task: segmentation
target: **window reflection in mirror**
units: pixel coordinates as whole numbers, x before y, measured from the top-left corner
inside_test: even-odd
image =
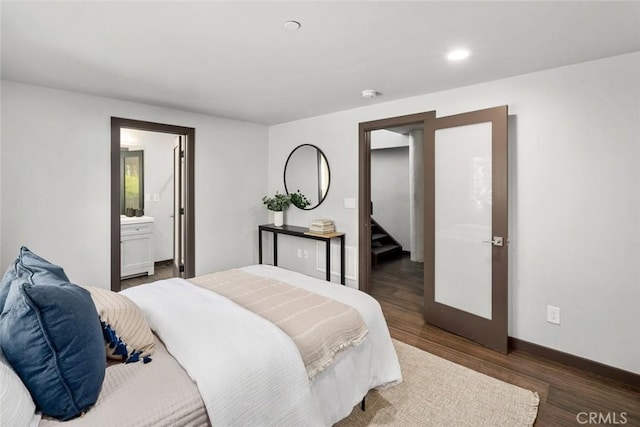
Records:
[[[144,210],[143,184],[144,184],[143,150],[130,151],[125,149],[120,151],[121,192],[120,190],[121,205],[121,214],[126,216],[128,208],[129,216],[135,215],[135,210]]]
[[[330,171],[327,159],[323,152],[316,146],[309,144],[302,144],[294,149],[289,156],[285,165],[284,176],[285,191],[289,194],[299,191],[311,202],[309,206],[300,209],[309,210],[313,209],[321,204],[327,195],[330,183]]]

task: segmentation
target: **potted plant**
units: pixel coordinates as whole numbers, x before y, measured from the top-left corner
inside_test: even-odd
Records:
[[[283,226],[283,211],[291,204],[291,200],[290,196],[286,194],[282,194],[276,191],[275,195],[271,197],[264,196],[262,199],[263,204],[265,204],[270,211],[274,212],[274,226]]]
[[[295,192],[289,194],[290,199],[292,204],[297,207],[301,209],[303,209],[310,205],[311,205],[311,200],[307,198],[304,194],[301,193],[299,189]]]

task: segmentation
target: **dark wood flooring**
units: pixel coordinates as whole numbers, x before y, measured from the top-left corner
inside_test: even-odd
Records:
[[[446,359],[503,381],[537,392],[541,398],[535,426],[623,425],[630,426],[640,426],[640,389],[595,375],[585,371],[538,357],[523,351],[517,350],[504,355],[432,326],[425,324],[422,313],[423,300],[423,267],[421,263],[410,262],[407,256],[375,266],[372,270],[371,294],[380,302],[391,333],[392,337]],[[588,422],[590,415],[595,422]]]
[[[154,274],[150,276],[146,275],[134,277],[122,280],[121,281],[121,290],[123,290],[135,286],[139,285],[153,282],[159,280],[167,279],[173,277],[173,269],[172,260],[156,262],[154,266]]]

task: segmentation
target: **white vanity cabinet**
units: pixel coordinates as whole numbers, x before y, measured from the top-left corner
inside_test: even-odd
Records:
[[[121,278],[147,273],[149,275],[154,275],[154,257],[153,234],[154,218],[146,216],[138,217],[129,217],[121,216]]]

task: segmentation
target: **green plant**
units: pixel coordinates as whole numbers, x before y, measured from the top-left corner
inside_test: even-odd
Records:
[[[301,209],[303,209],[310,205],[311,205],[311,200],[306,197],[305,195],[301,193],[299,189],[294,193],[290,193],[289,196],[292,204]]]
[[[291,203],[291,199],[289,195],[283,194],[276,191],[275,197],[270,197],[264,196],[262,199],[263,204],[265,204],[269,210],[274,211],[282,211],[286,209]]]

